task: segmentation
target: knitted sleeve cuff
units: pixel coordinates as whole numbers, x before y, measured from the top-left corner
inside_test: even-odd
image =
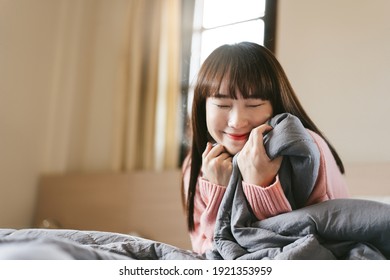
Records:
[[[281,213],[288,212],[292,210],[291,206],[286,197],[281,186],[278,175],[276,177],[275,182],[269,186],[263,187],[243,182],[243,190],[250,205],[256,217],[260,220],[277,215]]]
[[[203,201],[206,205],[210,204],[210,202],[213,202],[218,201],[218,207],[226,190],[226,187],[215,184],[212,183],[203,178],[199,178],[198,181],[200,194]]]

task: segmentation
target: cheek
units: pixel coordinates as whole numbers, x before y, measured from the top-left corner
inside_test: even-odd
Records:
[[[257,126],[261,125],[267,122],[272,116],[272,114],[267,114],[269,113],[261,115],[259,116],[258,114],[257,118],[254,118],[256,121],[257,122],[256,125]]]
[[[217,110],[212,106],[206,106],[206,120],[207,128],[210,134],[214,137],[216,132],[223,129],[225,125],[225,120],[226,116],[224,116],[224,114],[220,112],[222,110]]]
[[[273,115],[273,111],[271,106],[269,104],[269,106],[262,108],[264,109],[260,111],[253,115],[251,119],[253,120],[254,124],[255,128],[256,127],[265,123],[270,119],[271,119]]]

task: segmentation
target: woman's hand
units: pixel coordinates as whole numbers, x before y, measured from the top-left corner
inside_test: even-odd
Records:
[[[239,154],[237,159],[237,163],[241,173],[243,180],[247,183],[265,187],[273,183],[278,172],[283,158],[281,156],[271,160],[266,153],[263,140],[263,135],[273,129],[267,123],[253,129],[250,134],[248,140]]]
[[[226,152],[225,148],[222,145],[218,144],[213,147],[211,143],[207,143],[206,148],[202,155],[202,173],[203,173],[202,177],[206,179],[211,183],[223,186],[227,186],[229,182],[232,172],[232,158],[230,154]]]

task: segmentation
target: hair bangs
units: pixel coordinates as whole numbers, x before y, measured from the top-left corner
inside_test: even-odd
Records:
[[[240,45],[225,45],[213,53],[208,58],[208,63],[204,63],[209,66],[202,71],[204,75],[201,77],[203,92],[206,97],[211,97],[220,94],[220,88],[223,80],[227,81],[228,85],[228,92],[224,93],[233,99],[237,99],[238,90],[243,98],[257,98],[265,100],[270,100],[274,97],[275,85],[274,81],[276,77],[272,77],[270,67],[257,53],[242,52]]]
[[[272,100],[274,93],[274,89],[272,79],[267,73],[263,67],[259,67],[259,65],[254,62],[243,59],[241,60],[237,59],[237,66],[232,67],[230,71],[229,85],[229,89],[234,91],[234,95],[238,90],[244,99],[253,98],[257,98],[265,100]]]
[[[275,79],[272,75],[273,71],[271,71],[269,63],[256,51],[242,50],[247,46],[235,45],[235,67],[231,70],[232,74],[231,79],[244,98],[257,98],[265,100],[271,100],[274,96],[274,81]]]
[[[202,77],[199,77],[199,81],[201,81],[200,85],[203,97],[210,97],[217,96],[220,92],[220,88],[223,80],[230,76],[229,72],[230,64],[226,55],[222,52],[217,52],[217,51],[211,55],[207,58],[208,62],[207,64],[206,62],[202,65],[207,65],[207,69],[201,69],[200,73],[202,73]],[[235,95],[234,91],[229,90],[230,97],[235,98],[234,95]]]

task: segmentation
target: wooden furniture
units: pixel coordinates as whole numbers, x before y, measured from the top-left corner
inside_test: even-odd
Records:
[[[170,244],[185,249],[191,249],[181,199],[181,174],[179,169],[170,171],[156,172],[148,171],[125,173],[46,175],[40,178],[36,211],[34,218],[34,227],[58,228],[107,231],[137,235],[142,237]]]

